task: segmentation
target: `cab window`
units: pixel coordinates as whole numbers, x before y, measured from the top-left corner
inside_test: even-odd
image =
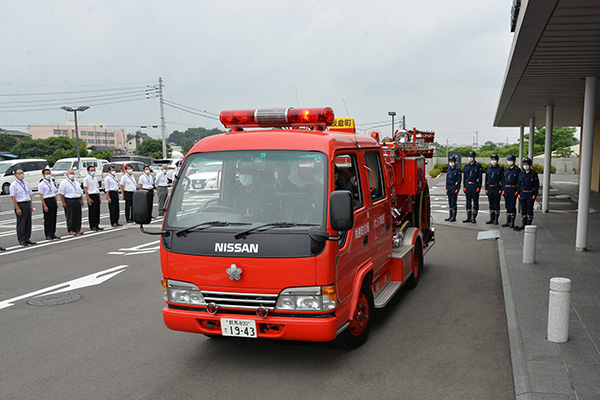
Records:
[[[368,169],[366,170],[368,179],[369,190],[372,201],[376,201],[385,197],[385,188],[383,176],[382,166],[380,156],[380,152],[375,151],[365,153],[365,163]]]
[[[355,210],[363,206],[363,200],[361,190],[360,174],[358,172],[357,163],[355,154],[349,154],[344,153],[336,155],[334,166],[335,166],[332,179],[334,180],[335,190],[349,190],[353,196],[353,202]]]

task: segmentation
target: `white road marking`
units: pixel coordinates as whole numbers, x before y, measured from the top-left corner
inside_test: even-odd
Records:
[[[125,270],[129,265],[120,265],[115,267],[79,278],[63,283],[49,287],[33,292],[6,300],[0,302],[0,310],[14,305],[15,302],[24,299],[41,295],[47,295],[65,292],[91,286],[98,285],[117,275]]]

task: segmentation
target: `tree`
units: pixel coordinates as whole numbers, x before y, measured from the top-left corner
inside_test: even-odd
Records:
[[[3,132],[5,131],[0,130],[0,151],[6,152],[10,152],[17,142],[17,139],[5,133]]]
[[[168,141],[183,147],[187,142],[189,139],[194,143],[206,137],[216,134],[225,132],[217,128],[215,128],[208,130],[204,128],[200,127],[198,128],[189,128],[184,132],[180,132],[176,130],[168,136]]]
[[[187,154],[191,149],[194,145],[195,143],[192,139],[188,139],[182,147],[182,150],[184,154]]]
[[[149,138],[143,140],[140,144],[137,149],[137,154],[143,156],[148,156],[159,159],[163,157],[162,148],[162,140]],[[167,156],[170,156],[171,152],[171,147],[167,143]]]
[[[49,145],[46,140],[42,139],[33,139],[26,137],[21,139],[15,144],[11,150],[12,153],[16,155],[20,158],[45,158],[53,153],[52,149]]]
[[[579,140],[575,137],[576,127],[554,127],[552,131],[552,151],[562,148],[569,147],[579,143]],[[545,144],[546,130],[544,126],[540,128],[536,128],[534,132],[534,155],[544,154],[545,150]],[[524,148],[528,148],[529,142],[529,134],[524,134]]]

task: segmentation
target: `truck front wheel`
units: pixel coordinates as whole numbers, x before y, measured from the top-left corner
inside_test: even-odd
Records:
[[[366,281],[362,287],[359,295],[356,309],[347,329],[342,332],[336,339],[337,344],[346,349],[353,349],[358,347],[365,343],[372,325],[371,321],[374,308],[374,304],[373,295],[369,285]]]

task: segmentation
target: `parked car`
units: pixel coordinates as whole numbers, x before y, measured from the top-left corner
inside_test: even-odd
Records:
[[[99,188],[103,190],[103,182],[101,176],[101,161],[92,157],[80,157],[80,163],[78,166],[76,156],[71,158],[58,159],[51,169],[53,175],[59,184],[66,176],[66,171],[69,169],[73,169],[75,173],[76,179],[82,186],[83,180],[88,174],[87,171],[88,166],[95,166],[97,173],[96,177],[98,181]]]
[[[161,169],[163,165],[167,165],[168,168],[167,173],[167,177],[170,184],[177,169],[177,163],[181,161],[181,159],[170,159],[159,159],[155,160],[151,166],[152,170],[158,173]]]
[[[116,170],[116,176],[120,181],[122,176],[125,171],[125,167],[127,164],[131,165],[133,170],[132,174],[136,181],[136,186],[139,179],[143,172],[145,165],[143,162],[133,161],[127,162],[112,162],[104,165],[102,171],[102,180],[108,175],[108,170],[110,166],[114,166]],[[154,177],[156,173],[153,172],[150,174]]]
[[[217,189],[217,181],[219,173],[222,167],[222,162],[209,162],[198,164],[194,169],[194,173],[190,174],[189,177],[190,183],[192,188],[200,190],[203,189]]]
[[[37,190],[38,184],[41,179],[43,179],[42,172],[43,168],[48,168],[48,164],[46,160],[42,159],[16,159],[10,160],[0,161],[0,186],[3,194],[9,194],[9,186],[15,179],[14,174],[16,170],[20,169],[24,170],[25,180],[30,186],[32,190]]]

